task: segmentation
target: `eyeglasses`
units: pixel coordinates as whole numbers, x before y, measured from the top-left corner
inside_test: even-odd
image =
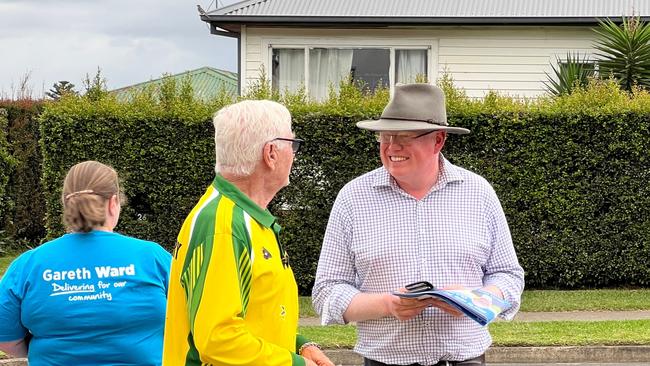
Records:
[[[301,144],[305,141],[301,139],[281,138],[276,138],[271,140],[268,142],[279,141],[277,140],[282,141],[292,142],[291,147],[294,154],[298,153],[298,150],[299,152]]]
[[[377,142],[391,144],[389,143],[405,146],[412,144],[414,140],[429,134],[436,132],[438,130],[432,130],[415,136],[411,135],[405,135],[391,134],[383,132],[376,132],[376,138]]]

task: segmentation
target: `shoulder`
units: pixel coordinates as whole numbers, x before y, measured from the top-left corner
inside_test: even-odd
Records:
[[[466,188],[471,188],[476,189],[487,192],[493,191],[493,188],[489,181],[482,176],[474,172],[462,167],[454,165],[447,160],[445,160],[445,169],[447,169],[450,175],[458,178]]]

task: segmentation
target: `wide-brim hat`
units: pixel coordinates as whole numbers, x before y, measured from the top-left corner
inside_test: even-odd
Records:
[[[356,123],[357,127],[373,131],[420,131],[443,130],[455,134],[468,134],[470,130],[459,127],[448,126],[444,93],[438,86],[422,83],[395,85],[394,93],[392,98],[385,108],[379,120],[366,120]]]

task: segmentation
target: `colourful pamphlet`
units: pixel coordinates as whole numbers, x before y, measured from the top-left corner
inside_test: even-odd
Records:
[[[405,298],[414,298],[419,299],[436,298],[441,300],[456,308],[472,319],[483,326],[491,322],[501,313],[511,307],[510,303],[498,297],[487,291],[480,289],[461,289],[447,290],[437,289],[432,285],[425,281],[412,284],[406,286],[407,292],[393,292],[394,295]]]

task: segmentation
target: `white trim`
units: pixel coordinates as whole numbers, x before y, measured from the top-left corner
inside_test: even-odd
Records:
[[[309,67],[309,49],[308,47],[304,47],[304,74],[305,78],[303,88],[304,86],[305,94],[309,96],[309,88],[310,76],[308,71]]]
[[[194,230],[195,225],[200,213],[203,209],[215,199],[219,196],[220,192],[215,188],[210,195],[204,202],[201,206],[197,208],[191,222],[188,240],[188,245],[191,241]]]
[[[392,96],[394,91],[394,86],[396,82],[395,77],[395,47],[391,47],[389,50],[389,90],[390,96]]]
[[[244,91],[247,83],[247,71],[246,73],[247,65],[247,32],[246,25],[241,25],[240,42],[240,91],[240,95],[244,95]]]

